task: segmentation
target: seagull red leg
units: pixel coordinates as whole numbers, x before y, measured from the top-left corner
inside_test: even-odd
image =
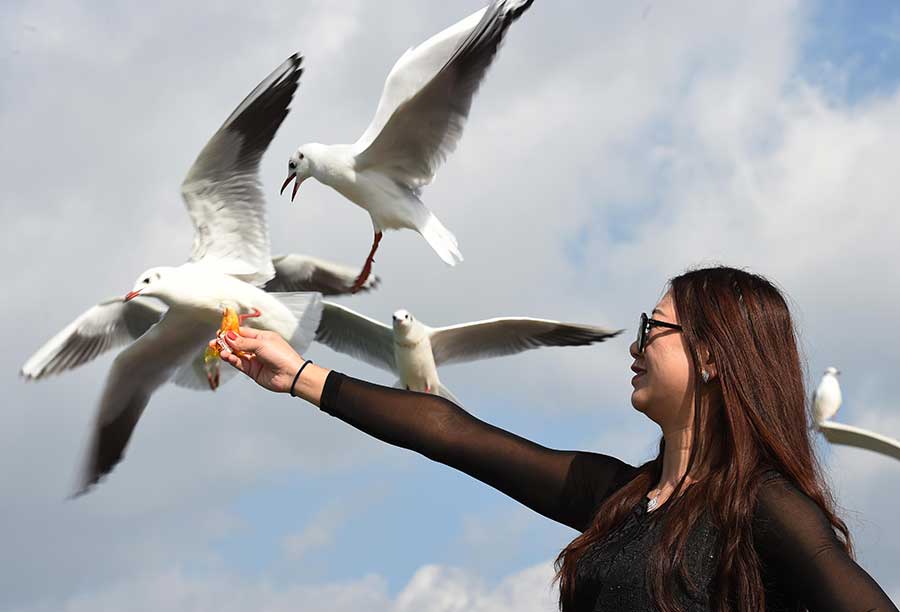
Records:
[[[360,274],[354,282],[351,293],[355,293],[359,291],[365,283],[371,273],[372,265],[374,261],[374,255],[378,247],[383,234],[379,231],[374,234],[373,245]]]
[[[252,312],[247,314],[242,314],[238,315],[239,325],[243,326],[245,320],[249,318],[255,318],[260,317],[262,313],[255,307]]]
[[[213,371],[207,370],[207,377],[209,386],[212,391],[215,391],[218,387],[220,383],[220,371],[217,363],[215,363]]]

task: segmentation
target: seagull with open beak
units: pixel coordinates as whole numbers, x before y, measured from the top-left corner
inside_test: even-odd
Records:
[[[490,5],[433,36],[423,43],[407,51],[395,64],[388,76],[373,119],[363,135],[352,145],[303,144],[293,153],[288,164],[288,174],[282,186],[281,193],[295,180],[291,196],[293,201],[302,182],[310,177],[334,189],[370,214],[374,233],[372,246],[353,288],[358,291],[368,278],[384,229],[408,229],[418,232],[445,263],[453,266],[463,260],[456,238],[420,200],[421,189],[432,181],[439,166],[458,144],[475,94],[493,60],[509,26],[532,4],[532,0],[494,0]]]

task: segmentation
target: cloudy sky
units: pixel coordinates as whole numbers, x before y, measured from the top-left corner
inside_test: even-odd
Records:
[[[102,3],[11,0],[0,5],[0,158],[3,259],[12,271],[0,296],[6,349],[0,355],[0,609],[19,612],[137,610],[356,610],[436,612],[555,609],[550,560],[576,535],[482,485],[414,454],[380,444],[302,402],[265,393],[238,379],[213,394],[166,388],[154,397],[119,469],[88,497],[67,501],[111,355],[59,378],[25,385],[17,369],[38,346],[98,299],[124,294],[144,268],[184,261],[192,233],[178,186],[200,148],[247,92],[290,53],[301,51],[307,67],[290,114],[262,162],[274,248],[360,265],[372,239],[368,217],[325,187],[307,181],[294,205],[276,195],[291,151],[302,142],[353,142],[368,123],[389,67],[406,48],[479,8],[480,2],[262,0],[255,3]],[[894,2],[680,2],[537,2],[515,26],[476,100],[465,136],[423,198],[458,238],[466,262],[449,269],[412,233],[387,234],[375,266],[383,287],[343,303],[385,322],[398,307],[435,326],[500,315],[542,316],[628,328],[620,339],[592,348],[548,350],[444,370],[441,377],[472,413],[548,446],[602,451],[636,463],[653,454],[659,430],[629,407],[628,347],[639,312],[652,308],[667,278],[699,263],[722,262],[768,275],[791,295],[812,385],[829,364],[841,367],[845,402],[839,420],[900,437],[900,408],[892,389],[900,363],[897,305],[900,301],[900,193],[895,150],[900,137],[900,10]],[[900,532],[896,529],[900,464],[865,452],[818,446],[863,564],[899,603]],[[391,376],[314,345],[308,357],[347,373],[390,385]]]

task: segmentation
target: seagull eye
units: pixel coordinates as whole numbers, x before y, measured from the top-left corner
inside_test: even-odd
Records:
[[[149,284],[150,281],[149,278],[144,278],[142,282],[145,284]]]
[[[304,154],[300,153],[299,155],[299,159],[302,160],[304,159]]]
[[[290,161],[289,166],[290,169],[292,170],[296,168],[296,164],[294,161]]]

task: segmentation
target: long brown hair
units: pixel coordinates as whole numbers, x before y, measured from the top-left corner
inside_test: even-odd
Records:
[[[684,552],[688,535],[706,511],[718,531],[718,566],[708,594],[713,609],[752,612],[765,609],[765,592],[750,527],[763,474],[774,469],[818,505],[841,538],[845,549],[852,554],[849,532],[844,522],[834,513],[834,502],[812,448],[808,425],[803,370],[788,305],[780,291],[762,276],[723,266],[692,270],[670,280],[669,286],[695,371],[699,373],[707,355],[714,362],[717,376],[710,384],[718,385],[722,401],[700,402],[702,381],[696,376],[692,445],[686,473],[698,479],[686,488],[683,477],[669,499],[673,501],[662,515],[662,535],[649,553],[647,582],[650,595],[662,612],[676,612],[682,608],[672,597],[676,583],[690,592],[698,589],[688,574]],[[576,563],[588,548],[620,524],[660,478],[665,442],[661,440],[657,457],[639,466],[636,476],[602,503],[589,527],[560,553],[556,562],[561,611],[574,610]]]

